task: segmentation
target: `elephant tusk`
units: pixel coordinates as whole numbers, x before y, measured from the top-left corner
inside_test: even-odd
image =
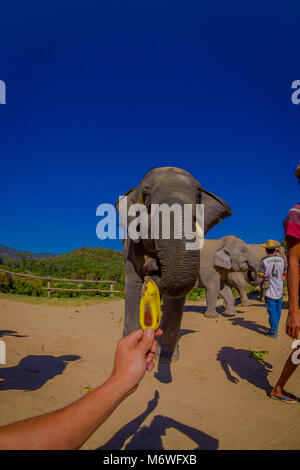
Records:
[[[196,227],[196,231],[199,238],[202,239],[204,238],[204,233],[202,229],[198,223],[198,222],[195,223]]]

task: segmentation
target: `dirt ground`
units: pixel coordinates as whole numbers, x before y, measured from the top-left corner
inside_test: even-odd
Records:
[[[300,404],[288,405],[268,398],[267,393],[275,381],[291,349],[291,340],[283,333],[287,309],[283,309],[279,340],[274,340],[264,336],[268,322],[265,305],[254,299],[252,307],[239,307],[236,317],[226,317],[221,308],[218,319],[209,319],[204,316],[203,301],[187,303],[181,327],[180,360],[171,365],[171,379],[168,370],[162,369],[147,374],[137,391],[122,403],[113,414],[92,436],[82,448],[87,449],[270,449],[300,449]],[[53,410],[66,405],[84,395],[86,386],[92,388],[102,384],[110,374],[115,346],[122,331],[124,300],[78,306],[59,306],[32,304],[0,298],[0,339],[5,341],[7,352],[6,365],[0,365],[0,425]],[[289,382],[287,390],[297,395],[300,387],[300,369]],[[249,351],[270,351],[265,357],[265,364],[260,364],[249,357]]]

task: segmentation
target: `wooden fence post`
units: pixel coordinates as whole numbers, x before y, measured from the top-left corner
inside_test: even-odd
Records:
[[[50,298],[51,294],[50,286],[51,284],[49,280],[48,280],[47,284],[48,292],[48,298]]]
[[[113,283],[110,283],[110,297],[114,297],[113,288]]]

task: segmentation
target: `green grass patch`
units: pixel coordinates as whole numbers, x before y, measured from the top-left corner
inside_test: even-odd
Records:
[[[7,293],[5,294],[0,292],[0,299],[26,303],[31,304],[38,305],[61,306],[74,306],[91,305],[101,303],[106,303],[119,300],[123,300],[125,298],[120,296],[115,295],[114,297],[90,296],[80,296],[71,298],[55,297],[40,297],[32,296],[17,294],[13,294]]]
[[[264,359],[265,355],[269,354],[269,351],[250,351],[248,355],[251,359],[253,359],[258,363],[264,363]]]

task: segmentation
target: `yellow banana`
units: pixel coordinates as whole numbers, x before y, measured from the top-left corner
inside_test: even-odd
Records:
[[[142,287],[142,291],[140,305],[140,323],[143,330],[150,328],[156,331],[159,327],[161,316],[161,311],[159,290],[157,286],[153,280],[148,276],[146,276]]]

